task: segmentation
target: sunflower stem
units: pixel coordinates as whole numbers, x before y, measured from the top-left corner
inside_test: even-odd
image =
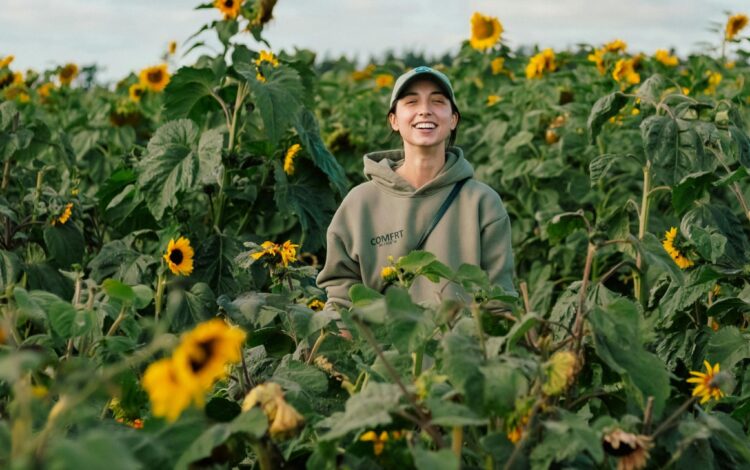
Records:
[[[112,336],[117,330],[124,319],[125,319],[128,305],[124,303],[118,315],[118,316],[111,326],[106,335],[107,336]]]
[[[463,444],[463,426],[454,426],[452,429],[452,439],[451,448],[453,452],[456,456],[460,463]]]
[[[38,213],[38,208],[41,197],[42,187],[45,168],[41,168],[37,173],[34,199],[34,203],[32,211],[32,223],[36,222]]]
[[[481,313],[478,304],[474,303],[471,309],[473,318],[474,318],[477,330],[480,345],[484,358],[487,358],[487,351],[485,342],[483,329],[481,321]]]
[[[162,271],[159,275],[157,282],[157,288],[155,296],[155,321],[158,323],[162,307],[163,296],[165,287],[165,275]]]
[[[316,340],[312,348],[309,356],[306,362],[309,366],[313,363],[315,356],[327,335],[326,331],[322,330],[319,336]]]
[[[663,432],[671,426],[675,420],[695,402],[700,397],[696,396],[692,396],[687,400],[671,415],[658,427],[650,437],[654,439]]]
[[[641,206],[639,216],[639,228],[638,239],[642,241],[646,233],[650,206],[651,180],[651,163],[648,159],[643,169],[643,189]],[[641,274],[643,271],[643,258],[639,249],[636,255],[636,270],[634,274],[634,294],[636,299],[643,304],[646,302],[646,294],[647,291],[645,279]]]

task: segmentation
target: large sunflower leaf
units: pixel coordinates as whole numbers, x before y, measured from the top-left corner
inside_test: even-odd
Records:
[[[311,155],[316,166],[322,170],[328,177],[341,196],[345,195],[347,191],[347,180],[344,169],[327,149],[320,136],[320,131],[317,120],[312,112],[305,108],[298,115],[296,120],[295,127],[302,143],[302,147]]]
[[[209,286],[204,283],[196,283],[189,291],[178,289],[173,289],[168,293],[166,312],[167,317],[171,319],[171,330],[177,332],[188,329],[201,322],[209,319],[214,316],[217,306],[215,297]]]
[[[234,66],[238,73],[244,77],[249,83],[269,140],[274,143],[278,142],[283,134],[293,123],[302,106],[302,98],[304,91],[299,75],[295,70],[285,67],[274,68],[263,81],[257,81],[256,76],[256,68],[249,64],[241,63]]]
[[[590,143],[595,143],[597,137],[604,123],[610,118],[616,115],[622,107],[626,105],[628,101],[628,97],[620,92],[615,92],[599,99],[593,106],[587,121],[587,125],[590,137]]]
[[[9,286],[16,284],[22,272],[22,265],[21,261],[15,253],[3,250],[0,250],[0,292],[5,292]]]
[[[129,285],[133,285],[138,284],[144,281],[144,275],[148,271],[149,267],[157,263],[156,259],[150,255],[145,255],[129,247],[126,243],[121,240],[115,240],[103,246],[99,253],[96,257],[92,259],[88,266],[91,271],[91,276],[96,282],[100,282],[109,277],[119,280]]]
[[[364,390],[350,397],[346,403],[344,413],[337,413],[319,423],[319,425],[329,427],[330,431],[318,438],[323,441],[335,439],[342,437],[351,431],[362,429],[369,429],[379,425],[384,425],[393,422],[390,413],[397,408],[401,397],[401,392],[397,385],[393,384],[371,382]]]
[[[210,68],[204,68],[182,67],[173,75],[164,91],[164,103],[166,110],[166,118],[173,119],[188,117],[195,111],[205,111],[208,107],[206,97],[210,97],[213,89],[217,84],[216,77]]]
[[[43,234],[51,264],[61,269],[68,269],[72,264],[81,262],[83,257],[85,241],[81,232],[73,223],[67,223],[63,225],[46,227]]]
[[[168,207],[176,207],[179,201],[177,195],[192,188],[197,179],[199,171],[199,161],[197,148],[199,137],[199,131],[197,127],[192,121],[184,119],[169,122],[160,127],[149,142],[145,156],[138,166],[139,172],[138,181],[146,198],[147,206],[156,219],[160,220]]]

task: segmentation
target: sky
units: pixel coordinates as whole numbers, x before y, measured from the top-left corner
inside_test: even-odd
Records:
[[[715,30],[722,27],[729,13],[750,13],[750,0],[357,0],[279,0],[274,11],[274,19],[263,33],[274,51],[304,48],[314,50],[320,58],[344,55],[361,62],[390,50],[397,54],[407,51],[423,52],[430,57],[456,51],[470,35],[470,16],[476,11],[499,18],[504,28],[502,40],[512,48],[535,44],[556,49],[574,48],[579,43],[600,44],[619,38],[627,42],[629,51],[651,53],[660,48],[672,48],[681,55],[702,50],[706,42],[717,46],[722,35]],[[11,67],[17,70],[32,68],[40,70],[73,61],[80,65],[98,64],[102,69],[100,80],[115,81],[134,71],[159,63],[169,41],[176,40],[180,46],[203,25],[221,17],[216,9],[194,10],[201,0],[0,0],[0,57],[13,54],[16,58]],[[178,58],[176,65],[193,63],[199,51]],[[205,33],[198,37],[210,46],[219,44],[212,35]],[[254,49],[265,48],[248,37],[243,41]]]

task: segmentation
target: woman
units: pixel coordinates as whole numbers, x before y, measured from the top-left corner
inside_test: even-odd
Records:
[[[401,136],[404,149],[374,152],[364,155],[364,172],[369,181],[359,185],[350,191],[335,214],[327,232],[327,260],[317,279],[318,285],[326,290],[328,298],[326,309],[352,306],[348,293],[351,286],[360,283],[377,290],[382,290],[386,282],[381,278],[381,269],[388,264],[389,255],[397,259],[414,249],[457,183],[466,180],[421,248],[436,255],[438,260],[455,270],[463,263],[478,265],[489,274],[491,282],[501,285],[507,292],[515,294],[512,282],[513,270],[510,221],[500,198],[493,189],[473,178],[473,168],[464,157],[461,149],[454,146],[460,115],[450,81],[443,73],[422,65],[402,75],[395,83],[391,97],[388,118],[391,128]],[[443,280],[437,284],[419,276],[409,290],[416,302],[436,303],[445,298],[465,295],[459,285]]]

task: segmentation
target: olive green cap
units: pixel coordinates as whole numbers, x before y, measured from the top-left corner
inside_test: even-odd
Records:
[[[417,79],[422,78],[432,79],[443,91],[450,100],[454,108],[458,111],[452,86],[449,79],[445,74],[427,66],[419,66],[399,76],[394,85],[389,104],[389,109],[393,109],[395,103],[406,89],[410,83]]]

